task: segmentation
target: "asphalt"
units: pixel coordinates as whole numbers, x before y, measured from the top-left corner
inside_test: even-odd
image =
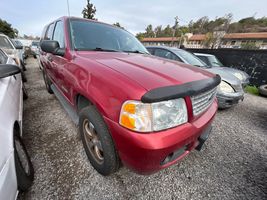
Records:
[[[180,162],[164,170],[149,176],[138,175],[123,166],[117,173],[107,177],[101,176],[93,169],[88,160],[82,146],[77,127],[72,122],[55,97],[47,93],[45,87],[41,72],[38,67],[37,60],[30,57],[27,61],[27,69],[26,73],[28,80],[26,84],[30,98],[24,102],[24,139],[31,157],[35,171],[35,180],[29,191],[20,195],[18,199],[129,199],[261,199],[267,199],[267,98],[259,97],[246,94],[244,102],[228,110],[219,111],[213,124],[212,134],[201,152],[194,151]]]

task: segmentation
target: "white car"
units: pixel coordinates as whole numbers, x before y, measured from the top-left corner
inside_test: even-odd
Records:
[[[31,186],[34,175],[33,167],[28,154],[22,140],[22,124],[23,102],[23,86],[21,78],[21,71],[19,67],[14,64],[14,60],[0,50],[0,114],[0,199],[3,200],[16,199],[19,191],[26,191]]]

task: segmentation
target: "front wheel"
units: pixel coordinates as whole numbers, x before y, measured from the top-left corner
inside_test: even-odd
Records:
[[[101,174],[106,176],[118,170],[120,165],[119,158],[114,145],[112,138],[104,121],[102,117],[93,105],[83,108],[79,114],[79,129],[81,136],[84,148],[88,158],[93,167]]]
[[[34,171],[33,166],[30,160],[28,153],[24,144],[22,141],[22,138],[18,135],[20,134],[15,134],[14,137],[14,149],[15,165],[17,178],[18,188],[19,190],[24,192],[25,191],[31,186],[34,178]]]

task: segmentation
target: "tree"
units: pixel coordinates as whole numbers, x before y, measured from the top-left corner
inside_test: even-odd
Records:
[[[155,33],[154,33],[152,25],[150,23],[150,26],[149,24],[145,30],[147,31],[145,33],[146,37],[155,37]]]
[[[121,26],[119,22],[114,23],[113,25],[123,29],[125,28]]]
[[[90,0],[87,0],[87,4],[85,8],[84,8],[82,12],[83,16],[83,18],[97,20],[94,16],[95,16],[96,12],[96,8],[91,2],[90,4]]]
[[[17,37],[18,35],[18,30],[13,28],[12,29],[11,23],[10,25],[7,21],[0,19],[0,32],[12,38]]]

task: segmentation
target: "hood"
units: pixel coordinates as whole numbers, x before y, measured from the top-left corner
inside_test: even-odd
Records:
[[[234,77],[233,73],[228,71],[223,68],[225,67],[214,67],[210,68],[206,68],[206,70],[212,73],[220,75],[222,80],[227,82],[232,85],[241,85],[241,81],[235,76]]]
[[[226,71],[230,73],[231,73],[242,81],[246,81],[249,77],[249,76],[246,72],[236,69],[228,67],[222,67],[224,71]]]
[[[76,55],[85,59],[90,59],[90,61],[94,61],[112,69],[125,76],[126,76],[139,84],[147,90],[150,90],[155,88],[173,85],[183,84],[185,83],[208,78],[213,77],[214,75],[202,69],[182,63],[174,61],[164,59],[150,55],[129,53],[115,52],[94,52],[78,51]]]

